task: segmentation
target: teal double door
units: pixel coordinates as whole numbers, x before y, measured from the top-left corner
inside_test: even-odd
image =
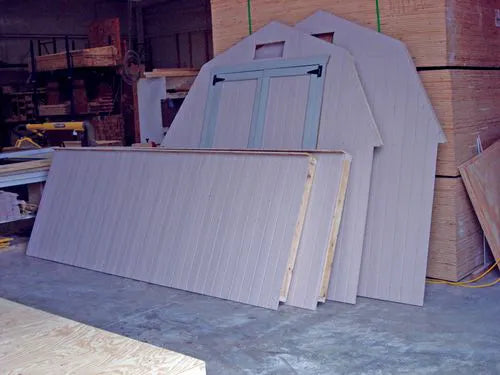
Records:
[[[304,59],[258,61],[248,64],[216,68],[212,71],[200,145],[203,148],[224,148],[237,149],[241,148],[262,149],[317,149],[319,126],[326,69],[328,57],[321,56]]]

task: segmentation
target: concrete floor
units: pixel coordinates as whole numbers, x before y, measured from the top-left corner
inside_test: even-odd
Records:
[[[142,341],[197,357],[207,362],[208,374],[475,374],[500,374],[500,284],[487,289],[468,289],[437,285],[428,286],[424,308],[360,298],[355,306],[330,302],[322,305],[314,312],[283,306],[277,312],[72,267],[25,256],[21,249],[0,253],[0,297],[14,301]]]

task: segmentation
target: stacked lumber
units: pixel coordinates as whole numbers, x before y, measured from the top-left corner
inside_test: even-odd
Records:
[[[0,325],[2,329],[0,340],[2,369],[3,373],[46,374],[60,374],[79,373],[86,374],[109,373],[190,375],[206,375],[205,362],[188,356],[99,329],[0,298]]]
[[[477,1],[467,0],[379,0],[380,28],[383,33],[403,41],[407,46],[417,66],[500,66],[500,56],[497,51],[500,47],[499,31],[495,23],[495,9],[499,9],[498,2],[486,0]],[[224,51],[248,35],[250,18],[252,30],[256,31],[271,21],[277,21],[293,25],[318,10],[323,10],[370,28],[377,30],[377,1],[355,0],[348,1],[342,0],[250,0],[211,0],[211,7],[213,43],[216,54]],[[246,10],[250,3],[250,17]]]
[[[40,117],[41,116],[47,116],[66,115],[70,114],[70,105],[69,101],[61,104],[40,104],[38,108]]]
[[[119,141],[122,145],[124,141],[124,121],[122,115],[109,115],[111,116],[95,117],[91,122],[94,128],[95,132],[95,136],[96,140],[109,141]]]
[[[93,21],[89,27],[88,36],[89,44],[91,48],[100,47],[111,45],[115,47],[119,55],[121,55],[121,48],[120,23],[119,18],[111,18],[107,19]]]
[[[73,96],[75,112],[78,114],[82,114],[88,112],[88,102],[85,84],[85,80],[74,80],[73,83]]]
[[[73,68],[98,67],[112,67],[120,64],[120,57],[115,46],[105,46],[103,47],[99,47],[70,51],[70,57],[71,63]],[[36,57],[36,67],[38,71],[50,71],[54,70],[67,69],[67,57],[65,52],[46,55]]]
[[[88,102],[88,112],[93,113],[111,113],[113,110],[114,105],[114,101],[112,96],[104,96],[102,97],[98,97],[97,99]]]
[[[446,136],[447,142],[439,146],[436,175],[440,176],[455,177],[460,176],[457,167],[477,154],[477,137],[479,136],[484,148],[488,147],[495,141],[500,138],[500,107],[497,102],[500,97],[500,70],[429,70],[420,72],[421,79],[429,95]]]
[[[470,274],[474,270],[483,264],[483,238],[479,224],[461,178],[437,177],[435,184],[434,199],[427,273],[428,277],[453,281],[459,281]]]

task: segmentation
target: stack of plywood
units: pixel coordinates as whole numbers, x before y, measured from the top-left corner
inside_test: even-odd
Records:
[[[250,29],[255,31],[271,21],[276,20],[293,25],[318,10],[325,10],[364,26],[374,29],[380,28],[381,32],[405,42],[420,73],[421,78],[445,132],[448,142],[439,146],[437,169],[436,199],[434,203],[434,217],[430,247],[429,276],[455,281],[467,275],[482,263],[482,237],[478,233],[480,229],[467,198],[463,193],[463,185],[458,173],[458,165],[476,154],[476,137],[480,135],[484,148],[500,137],[500,108],[497,101],[500,94],[500,70],[489,69],[500,67],[500,30],[498,18],[499,2],[487,0],[474,1],[444,0],[383,0],[378,2],[379,19],[377,16],[377,2],[360,0],[347,1],[337,0],[318,0],[308,1],[292,0],[282,1],[258,0],[246,1],[212,0],[213,46],[217,55],[248,35]],[[459,192],[456,197],[444,192]],[[247,7],[250,3],[250,15]]]
[[[500,108],[497,101],[500,96],[500,70],[432,70],[420,72],[424,85],[427,89],[447,137],[448,143],[439,146],[436,186],[428,268],[428,276],[453,281],[457,281],[467,276],[477,268],[483,266],[483,235],[458,170],[460,165],[478,154],[477,136],[485,149],[500,137]]]
[[[500,8],[497,2],[488,0],[473,1],[469,0],[379,0],[380,28],[383,33],[403,41],[407,46],[417,66],[498,66],[500,59],[497,51],[500,47],[499,31],[496,22],[495,10]],[[378,25],[376,1],[357,0],[346,1],[342,0],[250,0],[211,0],[213,45],[216,54],[226,50],[249,34],[248,12],[247,3],[250,3],[250,15],[252,30],[255,31],[272,21],[278,21],[292,25],[309,16],[318,10],[324,10],[359,24],[376,30]]]

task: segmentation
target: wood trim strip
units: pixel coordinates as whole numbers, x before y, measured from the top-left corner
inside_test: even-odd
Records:
[[[309,204],[314,177],[316,169],[316,159],[311,156],[309,162],[302,200],[293,237],[288,261],[284,279],[280,292],[280,302],[286,302],[292,277],[292,274],[296,259],[306,215],[307,209]]]

